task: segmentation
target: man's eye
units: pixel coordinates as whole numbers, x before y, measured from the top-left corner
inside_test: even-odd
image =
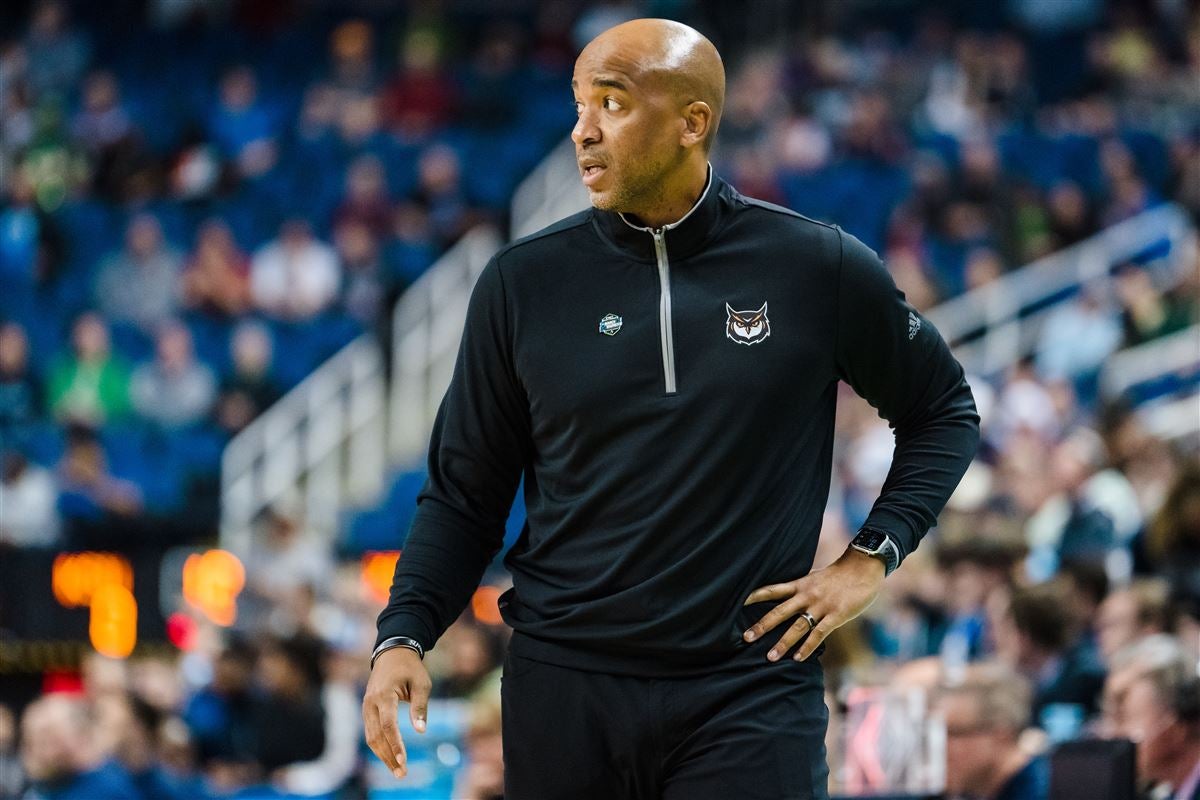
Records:
[[[606,110],[616,110],[620,108],[619,104],[615,99],[610,97],[611,98],[605,98],[604,102],[604,106]]]
[[[573,101],[574,109],[577,115],[582,114],[582,103],[579,101]]]

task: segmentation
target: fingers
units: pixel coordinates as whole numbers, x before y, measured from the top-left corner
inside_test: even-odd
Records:
[[[366,740],[371,749],[397,778],[403,777],[405,770],[404,750],[396,725],[396,700],[394,694],[389,693],[388,698],[381,698],[369,693],[363,703],[364,731]],[[390,739],[386,731],[389,726],[393,730]]]
[[[807,619],[801,617],[792,623],[768,653],[767,658],[772,661],[778,660],[798,641],[810,632],[810,625]],[[816,617],[816,613],[809,609],[809,613]]]
[[[805,661],[826,637],[844,622],[831,614],[819,620],[816,626],[808,636],[801,647],[793,657],[796,661]]]
[[[410,704],[410,719],[415,730],[422,734],[426,731],[427,709],[432,683],[428,676],[424,676],[423,679],[416,679],[411,689]]]
[[[794,616],[804,609],[805,598],[798,595],[793,595],[786,601],[776,606],[744,632],[743,637],[746,641],[755,641],[787,619]]]
[[[789,582],[761,587],[753,591],[743,602],[743,606],[753,603],[776,599],[783,599],[792,596],[796,591],[794,583]]]
[[[388,752],[392,759],[392,764],[385,758],[383,759],[392,769],[397,778],[402,778],[406,771],[406,752],[399,732],[398,723],[397,700],[394,695],[378,704],[379,714],[380,732],[383,744],[383,749]]]

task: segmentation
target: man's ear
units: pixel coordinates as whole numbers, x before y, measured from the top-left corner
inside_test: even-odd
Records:
[[[689,147],[703,144],[714,121],[711,107],[704,101],[696,100],[686,105],[683,110],[683,129],[681,135],[681,144],[685,147]]]

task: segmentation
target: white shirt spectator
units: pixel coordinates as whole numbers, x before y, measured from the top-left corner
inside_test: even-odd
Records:
[[[21,456],[8,456],[19,460],[14,464],[7,464],[0,478],[0,543],[20,547],[49,547],[55,544],[59,536],[60,524],[57,509],[58,490],[53,476],[48,470],[28,464]]]
[[[260,249],[253,258],[251,276],[251,291],[255,304],[267,313],[279,318],[297,320],[309,319],[327,308],[337,297],[340,286],[340,271],[336,251],[331,247],[312,238],[304,224],[299,222],[286,223],[279,238]]]

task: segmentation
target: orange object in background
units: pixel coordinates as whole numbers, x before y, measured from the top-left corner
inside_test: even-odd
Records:
[[[88,552],[64,553],[57,556],[52,564],[52,591],[57,601],[66,608],[85,607],[89,605],[95,592],[105,585],[117,585],[131,592],[133,587],[133,571],[128,559],[112,553]]]
[[[91,596],[89,628],[89,637],[92,645],[99,654],[123,660],[133,652],[137,637],[137,603],[129,589],[116,583],[107,583],[98,587]]]
[[[372,551],[364,554],[361,561],[361,571],[362,581],[372,599],[377,603],[386,603],[389,597],[390,589],[393,580],[396,564],[400,556],[400,551]]]
[[[477,588],[472,597],[471,604],[472,611],[476,619],[480,622],[491,625],[498,625],[503,624],[498,605],[498,599],[502,591],[497,587],[489,585],[482,585]]]
[[[193,553],[184,562],[182,580],[182,593],[185,600],[215,624],[226,627],[236,622],[237,610],[236,600],[245,585],[245,570],[240,560],[232,553],[222,550],[210,550],[203,553]]]

